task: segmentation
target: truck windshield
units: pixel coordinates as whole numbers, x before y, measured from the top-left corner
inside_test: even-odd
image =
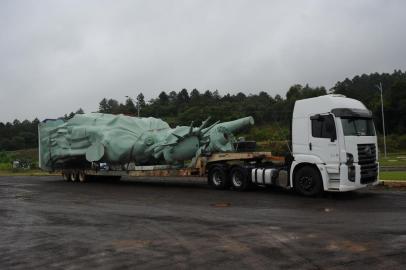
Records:
[[[368,118],[342,118],[341,120],[343,128],[344,135],[347,136],[375,136],[375,132],[374,125],[372,119]]]

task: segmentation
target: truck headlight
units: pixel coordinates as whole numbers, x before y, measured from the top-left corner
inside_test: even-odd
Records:
[[[354,158],[352,154],[351,153],[347,153],[346,156],[346,164],[349,166],[353,164],[354,160]]]

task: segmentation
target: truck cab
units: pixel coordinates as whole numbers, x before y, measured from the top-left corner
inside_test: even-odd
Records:
[[[340,95],[327,95],[296,101],[293,113],[292,126],[292,150],[293,160],[290,166],[290,185],[304,195],[314,195],[321,191],[347,191],[354,190],[378,183],[378,176],[379,168],[378,163],[377,138],[372,118],[372,114],[360,101]]]

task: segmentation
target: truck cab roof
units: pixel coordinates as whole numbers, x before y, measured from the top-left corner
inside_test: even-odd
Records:
[[[344,95],[331,94],[317,97],[300,100],[296,101],[295,104],[293,114],[293,118],[301,118],[308,117],[312,115],[326,113],[331,112],[336,109],[346,108],[347,109],[353,109],[357,111],[368,111],[364,104],[357,100],[345,97]]]

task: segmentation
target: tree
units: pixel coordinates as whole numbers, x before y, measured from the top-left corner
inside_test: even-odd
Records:
[[[1,140],[0,138],[0,149],[3,150],[15,150],[12,147],[11,142],[10,144],[10,139],[6,138],[2,138]]]
[[[100,101],[99,106],[99,112],[102,113],[109,113],[110,111],[109,112],[109,107],[108,102],[106,98],[104,98]]]
[[[168,98],[169,96],[169,102],[171,103],[175,103],[177,98],[177,93],[174,91],[172,91],[170,92]]]
[[[159,95],[158,99],[160,104],[167,104],[169,100],[169,98],[165,91],[162,91]]]
[[[264,99],[268,100],[270,97],[268,93],[263,91],[261,91],[258,96],[259,96],[260,99]]]
[[[246,95],[244,93],[240,92],[235,96],[235,98],[236,100],[241,102],[242,101],[245,99],[246,99]]]
[[[13,136],[10,141],[10,145],[9,147],[13,150],[25,149],[25,145],[24,138],[20,136]]]
[[[188,89],[182,89],[177,95],[177,102],[181,104],[184,103],[188,103],[190,100],[189,94],[187,90]]]
[[[400,134],[406,134],[406,80],[402,80],[396,82],[391,86],[387,104],[386,113],[385,117],[387,120],[387,124],[391,129],[392,133],[394,131]]]
[[[35,118],[32,122],[33,125],[36,126],[40,123],[39,119],[37,118]]]
[[[138,94],[136,98],[137,102],[137,106],[140,106],[140,108],[145,107],[146,103],[145,102],[144,96],[141,92],[140,94]]]
[[[197,89],[193,89],[190,94],[190,100],[192,104],[197,104],[200,100],[200,96],[201,96],[199,91]]]
[[[213,99],[213,95],[211,91],[210,90],[206,90],[203,95],[204,100],[207,102]]]
[[[119,106],[120,108],[119,103],[118,101],[113,99],[109,99],[107,102],[107,108],[108,108],[106,113],[118,114],[120,113]]]
[[[77,114],[84,114],[84,112],[82,108],[80,108],[74,113]]]
[[[216,100],[220,100],[221,99],[221,95],[220,95],[218,90],[216,89],[213,93],[213,98]]]
[[[295,101],[299,99],[300,99],[302,90],[303,88],[300,84],[296,84],[296,85],[291,86],[286,94],[286,99],[289,100]]]
[[[127,98],[125,102],[124,108],[124,112],[123,113],[134,116],[135,115],[136,115],[137,110],[136,106],[131,98]]]
[[[381,82],[383,86],[383,95],[386,125],[386,129],[392,133],[401,133],[404,128],[404,124],[397,121],[399,119],[404,119],[404,110],[397,102],[402,102],[402,95],[406,90],[402,85],[405,80],[406,82],[406,73],[396,69],[392,74],[384,73],[378,74],[380,73],[363,74],[360,76],[356,76],[351,79],[347,78],[341,82],[337,82],[330,92],[336,94],[342,94],[348,97],[359,100],[366,105],[366,107],[372,110],[376,126],[382,126],[381,107],[380,92],[376,86]],[[381,132],[381,128],[376,130]]]

